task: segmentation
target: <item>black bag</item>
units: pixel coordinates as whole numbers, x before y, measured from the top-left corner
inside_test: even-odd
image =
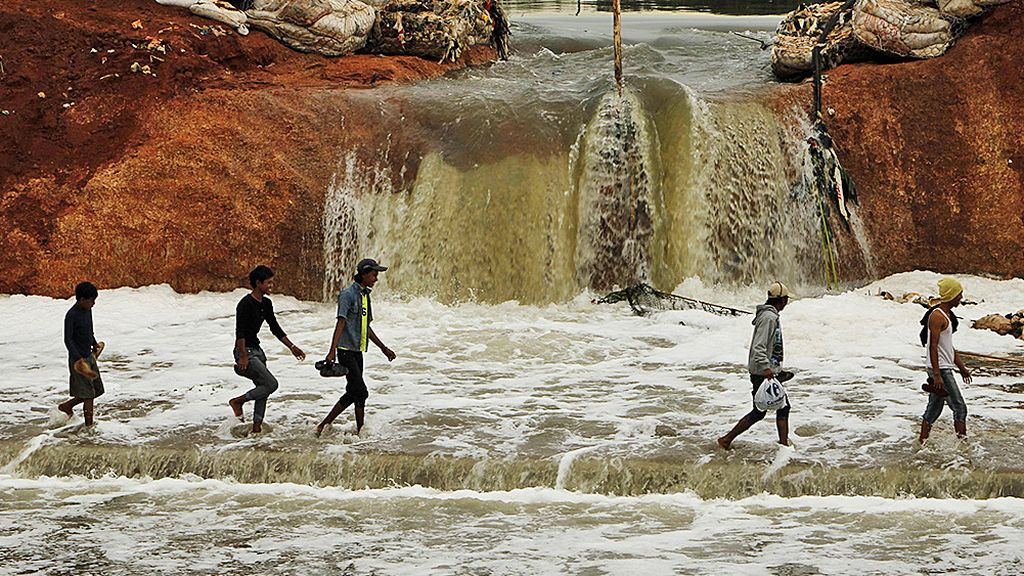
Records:
[[[927,346],[928,328],[928,324],[930,315],[934,310],[938,308],[938,304],[928,309],[920,322],[923,327],[922,328],[919,335],[920,341],[922,346]],[[952,332],[956,332],[958,328],[959,318],[951,311],[949,314],[949,319],[952,326]]]
[[[347,368],[339,363],[333,362],[325,359],[316,362],[314,366],[319,372],[322,377],[339,377],[347,375],[348,370]]]

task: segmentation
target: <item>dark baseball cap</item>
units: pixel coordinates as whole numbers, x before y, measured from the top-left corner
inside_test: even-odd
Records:
[[[388,268],[379,264],[376,260],[368,258],[360,261],[357,265],[357,273],[361,274],[371,270],[381,271],[386,271]]]

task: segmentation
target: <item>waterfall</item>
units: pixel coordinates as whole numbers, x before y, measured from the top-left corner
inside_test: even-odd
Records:
[[[324,296],[330,299],[347,280],[353,263],[363,257],[375,257],[390,266],[381,283],[390,292],[456,301],[545,303],[566,300],[585,290],[603,291],[643,281],[670,291],[687,277],[699,276],[710,282],[745,284],[779,280],[799,286],[822,287],[820,214],[815,196],[805,183],[805,127],[797,114],[779,114],[755,96],[708,99],[679,84],[664,82],[656,86],[631,87],[621,97],[613,91],[596,92],[579,110],[558,117],[544,113],[525,118],[520,110],[471,101],[478,108],[425,97],[412,108],[407,101],[378,100],[382,118],[400,115],[400,122],[385,125],[344,154],[326,192],[323,216]],[[423,136],[398,146],[389,136],[404,131]],[[397,175],[393,156],[415,159]]]

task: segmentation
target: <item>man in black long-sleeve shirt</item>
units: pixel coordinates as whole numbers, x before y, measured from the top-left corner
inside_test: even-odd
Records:
[[[58,409],[70,418],[76,405],[83,404],[84,419],[87,426],[93,425],[94,399],[104,393],[104,387],[98,369],[96,359],[103,350],[104,344],[95,340],[93,328],[92,311],[98,296],[98,289],[88,281],[77,284],[75,291],[76,303],[66,314],[64,325],[64,342],[68,352],[70,377],[69,382],[69,391],[70,399],[58,405]]]
[[[255,387],[243,395],[233,398],[228,402],[235,416],[243,421],[243,404],[252,399],[254,403],[252,433],[261,432],[268,397],[278,388],[278,381],[269,371],[266,365],[267,359],[261,348],[258,334],[265,320],[271,331],[292,353],[300,361],[305,358],[304,352],[290,341],[276,319],[271,301],[267,296],[271,293],[274,273],[270,268],[265,266],[258,266],[250,272],[249,278],[252,289],[236,306],[236,328],[235,333],[236,343],[234,351],[236,373],[252,380]]]

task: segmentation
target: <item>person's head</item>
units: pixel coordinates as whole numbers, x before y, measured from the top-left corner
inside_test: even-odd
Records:
[[[272,280],[274,273],[268,266],[259,265],[252,270],[249,275],[249,281],[252,288],[264,294],[271,294]]]
[[[956,279],[952,277],[944,277],[938,281],[940,305],[946,305],[950,308],[956,307],[961,303],[963,294],[963,288],[960,282]]]
[[[93,307],[98,296],[98,289],[90,282],[85,281],[76,285],[75,290],[76,303],[79,306],[86,309],[90,309]]]
[[[378,280],[379,272],[386,271],[388,268],[379,264],[376,260],[367,258],[360,261],[356,267],[356,272],[353,277],[354,281],[364,286],[372,288]]]
[[[788,288],[783,284],[781,282],[775,281],[768,287],[766,304],[773,306],[777,310],[781,312],[788,303],[790,294]]]

